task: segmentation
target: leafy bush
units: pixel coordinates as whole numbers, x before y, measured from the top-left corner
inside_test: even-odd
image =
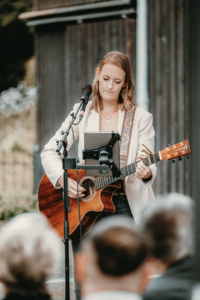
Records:
[[[30,11],[32,8],[32,0],[0,0],[0,39],[1,43],[0,52],[0,92],[9,88],[10,87],[16,87],[19,81],[23,80],[25,73],[25,69],[24,65],[27,60],[32,56],[34,51],[33,38],[33,34],[32,29],[28,28],[23,21],[18,19],[19,14],[26,11]]]
[[[12,197],[6,196],[7,197],[0,195],[0,220],[8,220],[16,215],[26,212],[34,211],[38,210],[38,196],[37,194],[33,194],[31,195],[26,197],[16,196],[15,197],[11,196]]]

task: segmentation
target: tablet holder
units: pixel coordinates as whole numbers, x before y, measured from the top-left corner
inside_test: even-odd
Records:
[[[83,159],[90,159],[99,160],[100,166],[105,166],[105,168],[99,170],[100,174],[108,174],[109,169],[112,171],[113,177],[119,177],[121,176],[121,172],[116,166],[113,160],[113,156],[112,158],[113,152],[113,147],[117,141],[121,140],[119,133],[112,132],[112,136],[110,140],[106,146],[97,149],[87,150],[83,150]]]

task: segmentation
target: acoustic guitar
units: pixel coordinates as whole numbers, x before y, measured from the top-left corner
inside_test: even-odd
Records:
[[[84,198],[80,198],[80,213],[82,232],[82,236],[86,235],[102,212],[113,214],[115,210],[115,207],[112,201],[112,196],[121,186],[120,180],[125,177],[136,172],[137,161],[121,169],[121,177],[99,177],[85,176],[85,170],[78,170],[78,177],[79,185],[86,189]],[[55,189],[45,174],[40,182],[38,194],[39,209],[49,220],[52,225],[63,239],[64,234],[64,210],[62,193],[62,189]],[[191,153],[190,145],[188,140],[170,146],[159,152],[154,154],[149,153],[143,160],[144,164],[147,166],[158,162],[162,160],[173,160],[176,158],[187,155]],[[69,197],[70,210],[68,214],[69,228],[69,235],[72,240],[76,240],[80,238],[79,217],[78,206],[77,199],[71,198]],[[76,181],[76,170],[68,170],[68,177]]]

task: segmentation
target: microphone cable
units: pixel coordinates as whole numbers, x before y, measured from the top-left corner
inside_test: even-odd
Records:
[[[77,185],[77,200],[78,206],[79,220],[80,236],[80,242],[81,240],[80,247],[80,251],[82,248],[82,229],[81,224],[80,209],[80,202],[79,198],[78,185],[79,181],[78,183],[78,174],[77,159],[76,160],[76,171],[77,181],[76,179]],[[74,133],[73,126],[71,126],[72,132],[74,143],[74,152],[75,158],[77,158],[76,151],[75,138]]]

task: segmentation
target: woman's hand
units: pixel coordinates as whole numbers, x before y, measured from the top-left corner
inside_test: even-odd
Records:
[[[144,166],[146,165],[142,162],[144,161],[140,161],[137,165],[136,172],[135,174],[138,179],[146,179],[151,177],[152,176],[152,172],[150,167]],[[138,158],[142,159],[145,157],[140,157]]]
[[[77,198],[77,182],[70,178],[68,178],[68,196],[72,198]],[[78,186],[79,197],[83,197],[86,196],[82,193],[87,190],[84,189],[84,188],[78,185]],[[64,186],[63,181],[63,176],[61,176],[58,181],[60,185],[63,189]]]

